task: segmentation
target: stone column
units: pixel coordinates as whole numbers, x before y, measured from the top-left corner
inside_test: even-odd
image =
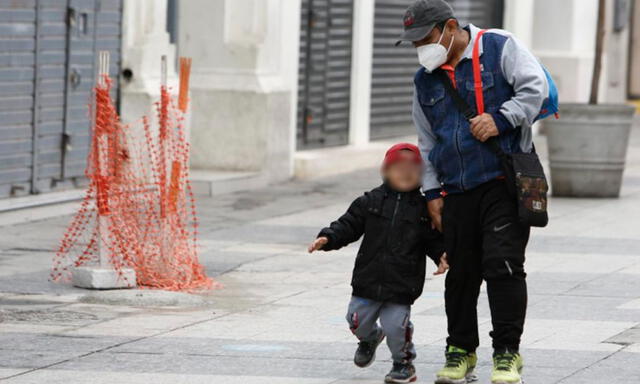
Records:
[[[214,170],[253,171],[263,173],[273,180],[288,178],[293,174],[293,154],[295,149],[298,51],[299,42],[300,0],[190,0],[179,2],[180,19],[178,37],[179,54],[193,57],[191,90],[192,104],[192,164],[194,168]]]
[[[374,10],[375,2],[370,0],[354,0],[354,14],[352,48],[351,84],[350,107],[349,143],[355,145],[364,145],[369,142],[370,134],[370,114],[373,44]]]
[[[605,65],[600,85],[601,92],[599,98],[603,101],[613,103],[623,103],[627,101],[628,94],[630,41],[631,30],[630,25],[632,7],[629,1],[624,8],[625,2],[620,2],[621,7],[620,10],[626,19],[626,26],[619,30],[614,30],[614,20],[616,0],[608,0],[607,6],[605,45],[604,61]]]
[[[534,12],[534,0],[505,0],[504,25],[504,29],[512,33],[524,44],[531,49],[533,49],[532,42],[533,44],[534,24],[533,19],[531,16]],[[540,131],[539,123],[534,123],[532,129],[534,135],[537,135]]]
[[[159,98],[161,71],[161,55],[167,55],[168,63],[168,85],[177,87],[177,77],[175,67],[175,46],[169,43],[169,36],[166,30],[167,10],[167,0],[154,0],[152,1],[125,1],[123,13],[122,67],[121,80],[121,118],[126,123],[136,121],[144,115],[151,115],[155,114],[154,104]]]
[[[533,19],[531,16],[534,12],[534,0],[505,0],[504,25],[504,29],[509,31],[512,33],[528,47],[532,47],[533,32]]]

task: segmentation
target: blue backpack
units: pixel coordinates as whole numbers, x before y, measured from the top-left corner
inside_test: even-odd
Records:
[[[540,113],[535,120],[540,120],[552,115],[559,119],[559,101],[558,90],[556,85],[551,75],[544,65],[540,64],[546,76],[549,88],[549,93],[548,97],[544,101]]]

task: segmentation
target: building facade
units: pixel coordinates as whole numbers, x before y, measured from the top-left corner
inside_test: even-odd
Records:
[[[293,177],[299,160],[335,161],[339,153],[364,151],[380,140],[414,133],[411,118],[412,77],[419,65],[413,47],[393,45],[402,28],[401,19],[410,0],[0,0],[0,111],[0,198],[40,193],[81,185],[89,138],[89,122],[86,113],[94,71],[95,54],[99,49],[112,51],[112,74],[117,81],[114,91],[125,123],[151,111],[159,90],[161,54],[175,64],[177,55],[193,57],[190,126],[193,170],[206,179],[226,180],[224,175],[244,175],[262,183],[275,182]],[[596,32],[597,0],[450,0],[461,22],[508,29],[529,46],[551,72],[559,86],[561,102],[584,102],[588,98]],[[640,64],[640,0],[608,0],[604,63],[600,98],[602,102],[622,102],[640,96]],[[176,83],[175,67],[169,71],[169,84]],[[337,162],[336,171],[351,169]]]
[[[89,147],[89,117],[87,106],[94,80],[95,57],[99,50],[111,51],[111,75],[117,80],[120,67],[122,12],[122,0],[14,0],[0,2],[0,198],[37,194],[81,186]],[[113,89],[115,98],[118,94],[118,82]]]
[[[291,177],[296,172],[303,177],[315,174],[295,165],[310,161],[327,162],[337,171],[352,169],[341,159],[344,154],[374,147],[377,140],[414,133],[411,118],[412,77],[418,67],[415,50],[411,46],[395,47],[394,42],[402,27],[401,20],[410,0],[215,0],[210,7],[218,11],[214,20],[208,20],[209,29],[203,42],[220,39],[221,43],[198,45],[192,42],[190,48],[219,62],[204,77],[216,73],[216,88],[225,88],[225,97],[202,96],[203,104],[194,104],[192,132],[207,132],[206,156],[195,155],[195,167],[272,173],[278,179]],[[598,0],[450,0],[462,24],[470,22],[485,28],[495,27],[508,29],[532,49],[554,76],[560,89],[561,102],[585,102],[588,97],[594,58]],[[640,0],[607,0],[607,18],[603,72],[600,97],[601,102],[623,102],[640,93],[640,81],[632,75],[640,65],[638,37],[640,28]],[[246,33],[241,48],[235,40],[236,17],[253,21],[252,27],[242,26]],[[217,110],[216,102],[223,102],[224,114],[215,114],[214,120],[196,117],[205,105]],[[277,103],[264,109],[266,100],[274,100],[276,88],[252,88],[250,84],[273,84],[275,73],[277,81]],[[188,52],[181,48],[182,42],[191,40],[179,26],[178,52]],[[224,160],[216,159],[209,151],[220,144]],[[257,98],[254,109],[246,107],[245,101]],[[178,14],[178,25],[187,21],[185,14]],[[263,54],[273,57],[271,61],[260,60]],[[260,129],[253,125],[258,121],[264,122]],[[273,121],[273,113],[281,118]]]

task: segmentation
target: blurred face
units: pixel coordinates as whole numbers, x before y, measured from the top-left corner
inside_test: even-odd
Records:
[[[383,169],[382,174],[384,178],[394,190],[402,192],[412,191],[420,186],[421,181],[422,165],[413,161],[413,154],[409,150],[404,150],[400,152],[401,159]]]

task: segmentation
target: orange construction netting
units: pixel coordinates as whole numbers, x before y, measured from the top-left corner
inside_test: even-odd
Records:
[[[121,123],[110,96],[111,82],[107,74],[101,74],[95,89],[94,117],[92,142],[86,172],[89,184],[83,201],[62,239],[54,260],[51,275],[53,281],[69,280],[74,267],[95,265],[115,269],[121,278],[126,279],[123,269],[134,268],[138,286],[161,289],[193,291],[217,286],[205,273],[203,266],[199,263],[197,242],[198,228],[194,197],[189,179],[189,147],[183,125],[186,112],[190,59],[181,58],[179,106],[175,103],[166,84],[161,86],[160,100],[156,104],[157,116],[145,116],[139,123],[128,126]]]

